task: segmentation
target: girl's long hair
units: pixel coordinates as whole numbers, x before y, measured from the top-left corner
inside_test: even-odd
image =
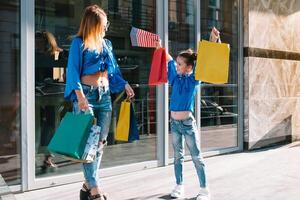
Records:
[[[102,47],[103,38],[105,35],[105,29],[103,25],[104,21],[104,18],[107,18],[107,16],[103,9],[102,9],[97,5],[92,5],[85,8],[84,14],[82,18],[79,30],[77,34],[77,36],[82,37],[84,44],[84,49],[87,49],[96,50],[99,52],[103,51],[102,50],[103,46]]]

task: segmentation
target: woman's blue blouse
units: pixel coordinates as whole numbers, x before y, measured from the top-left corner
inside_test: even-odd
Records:
[[[66,86],[64,96],[67,100],[73,101],[77,99],[76,95],[74,90],[82,90],[82,86],[80,81],[80,77],[84,75],[88,75],[93,74],[97,72],[107,70],[108,74],[109,84],[109,88],[112,93],[117,93],[123,91],[127,82],[123,78],[120,71],[119,67],[114,56],[113,51],[112,45],[110,41],[104,38],[103,45],[103,49],[100,53],[94,50],[84,49],[84,45],[83,41],[81,37],[75,37],[72,41],[69,53],[67,69],[66,78]]]

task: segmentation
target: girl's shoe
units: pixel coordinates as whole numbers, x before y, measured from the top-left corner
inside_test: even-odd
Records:
[[[170,196],[173,198],[180,198],[184,196],[184,186],[182,185],[176,185],[174,189],[172,191]]]
[[[210,200],[210,194],[208,189],[206,188],[201,188],[199,194],[197,196],[196,200]]]

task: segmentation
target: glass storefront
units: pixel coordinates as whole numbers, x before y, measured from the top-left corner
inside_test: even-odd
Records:
[[[229,82],[226,84],[214,85],[216,84],[201,83],[201,147],[203,151],[207,151],[237,147],[238,137],[237,131],[238,109],[238,92],[238,33],[238,0],[232,0],[226,1],[224,0],[205,0],[201,1],[201,19],[199,20],[201,25],[201,39],[209,40],[211,29],[215,26],[221,33],[221,41],[230,44],[231,49],[230,56]],[[196,25],[195,21],[196,17],[195,2],[191,0],[183,1],[169,0],[169,20],[168,24],[169,34],[169,52],[175,59],[180,51],[190,48],[196,50],[196,40],[195,31]],[[169,145],[169,157],[173,158],[172,140],[170,136]],[[189,154],[186,146],[185,154]]]
[[[203,83],[201,85],[201,140],[202,148],[206,151],[229,148],[238,146],[238,123],[238,51],[238,0],[201,0],[201,38],[208,40],[212,27],[216,27],[221,32],[220,36],[222,42],[230,44],[229,80],[227,84],[217,84],[219,85]]]
[[[163,133],[156,133],[162,127],[157,125],[157,94],[162,95],[162,92],[155,87],[148,87],[148,80],[154,48],[146,48],[132,47],[129,35],[132,26],[156,33],[168,34],[168,48],[171,55],[175,58],[180,51],[190,48],[195,50],[197,43],[197,33],[203,39],[208,39],[212,26],[217,27],[221,32],[222,41],[231,45],[230,60],[229,83],[220,85],[201,83],[201,127],[202,149],[206,152],[234,147],[238,148],[238,140],[242,133],[238,133],[238,105],[239,73],[238,66],[239,60],[238,27],[239,23],[238,8],[239,0],[204,0],[199,2],[192,0],[167,0],[168,8],[162,9],[156,4],[163,5],[159,0],[33,0],[23,1],[11,0],[0,3],[0,38],[2,46],[0,53],[0,85],[2,93],[0,101],[0,174],[9,185],[21,185],[21,163],[24,171],[26,188],[33,189],[72,182],[76,175],[76,181],[80,180],[81,165],[67,160],[60,156],[49,153],[47,147],[55,131],[66,112],[72,111],[72,106],[70,102],[65,101],[63,96],[66,78],[66,70],[69,50],[72,38],[77,33],[82,15],[85,7],[92,4],[97,4],[104,9],[111,24],[105,37],[112,42],[115,55],[123,75],[135,91],[136,96],[133,104],[137,120],[140,140],[133,142],[118,142],[114,138],[121,102],[127,97],[124,92],[112,95],[113,110],[107,146],[102,159],[101,167],[108,171],[114,167],[119,167],[121,174],[124,166],[131,163],[130,170],[136,166],[133,170],[160,165],[160,161],[167,159],[161,156],[162,148],[169,149],[169,158],[173,157],[172,139],[169,131],[168,144],[160,145]],[[21,134],[21,118],[20,109],[21,105],[34,113],[30,119],[26,120],[24,133],[29,139],[21,144],[20,140]],[[30,73],[25,76],[28,83],[20,83],[21,72],[20,55],[21,49],[28,51],[24,66]],[[26,100],[34,98],[35,102],[29,105],[20,101],[20,92],[21,84],[25,84]],[[29,24],[26,34],[20,33],[20,25]],[[25,162],[21,162],[20,155],[22,151],[27,156]],[[156,18],[159,16],[167,16],[168,20]],[[30,49],[30,41],[34,41],[34,48]],[[197,2],[202,9],[195,9]],[[34,65],[29,64],[34,57]],[[168,33],[163,31],[167,25]],[[20,13],[26,18],[20,19]],[[25,37],[20,41],[20,34]],[[29,46],[19,45],[25,40],[24,44]],[[29,14],[34,11],[34,16]],[[27,11],[21,12],[21,8]]]
[[[123,143],[115,141],[114,136],[114,132],[116,125],[121,101],[127,97],[124,93],[117,94],[112,94],[112,100],[113,108],[112,119],[108,141],[108,145],[104,153],[101,167],[103,168],[152,160],[156,160],[156,122],[155,120],[156,112],[155,97],[156,99],[155,87],[148,87],[148,77],[153,49],[145,48],[132,47],[129,36],[130,31],[132,26],[138,27],[151,32],[156,32],[156,22],[155,24],[156,12],[155,1],[114,1],[110,0],[96,1],[63,1],[59,0],[53,1],[43,1],[35,0],[35,96],[36,132],[35,136],[36,146],[36,176],[40,177],[57,174],[62,174],[75,172],[81,170],[80,165],[66,160],[59,156],[50,154],[46,148],[54,133],[57,126],[65,113],[72,110],[72,105],[64,100],[63,94],[65,85],[65,75],[69,50],[71,39],[77,32],[83,11],[86,6],[92,4],[98,4],[105,10],[108,15],[108,19],[111,24],[105,37],[112,41],[115,54],[123,76],[132,86],[136,94],[134,102],[134,106],[138,123],[138,128],[140,136],[140,140],[132,143]]]
[[[21,184],[20,147],[20,0],[9,0],[7,1],[0,1],[0,41],[1,45],[0,54],[0,89],[1,93],[0,102],[0,174],[5,180],[6,184],[12,185]]]
[[[196,27],[195,19],[196,15],[194,7],[194,0],[169,0],[169,10],[168,15],[169,20],[168,24],[169,38],[169,52],[173,59],[176,59],[176,56],[182,51],[190,48],[195,51],[196,39],[195,33]],[[173,158],[172,134],[169,129],[169,158]],[[185,155],[190,155],[187,146],[185,145]],[[172,89],[169,85],[169,98],[171,94]]]
[[[188,48],[195,49],[196,40],[195,33],[196,26],[195,19],[196,14],[194,7],[194,0],[169,0],[169,10],[168,14],[169,18],[168,26],[169,36],[169,52],[174,58],[180,51],[188,49]]]

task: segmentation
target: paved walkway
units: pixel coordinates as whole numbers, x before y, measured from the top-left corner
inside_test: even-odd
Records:
[[[13,194],[11,192],[9,188],[1,175],[0,173],[0,200],[15,200],[15,198]]]
[[[300,200],[300,142],[284,146],[252,152],[246,152],[206,158],[208,178],[212,195],[212,200]],[[152,169],[111,177],[103,179],[103,187],[110,195],[109,200],[149,200],[170,199],[169,194],[174,185],[173,166]],[[81,183],[75,183],[67,185],[33,191],[14,195],[19,200],[78,200],[78,193]],[[198,184],[195,170],[191,161],[185,164],[185,179],[186,199],[190,200],[194,200],[198,190]]]

